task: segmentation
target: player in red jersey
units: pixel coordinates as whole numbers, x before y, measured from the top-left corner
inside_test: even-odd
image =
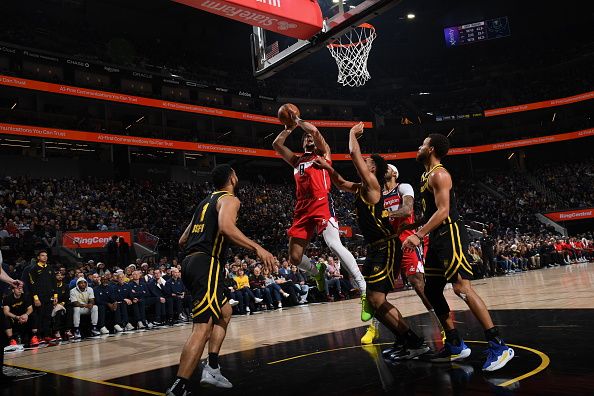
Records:
[[[294,170],[294,176],[296,184],[296,202],[292,226],[288,229],[289,243],[289,258],[291,265],[295,265],[315,277],[319,291],[324,292],[325,288],[325,265],[315,266],[304,253],[314,233],[321,234],[330,250],[337,255],[341,262],[353,278],[361,293],[361,320],[367,321],[372,318],[373,312],[366,299],[366,284],[354,257],[342,244],[340,239],[338,222],[335,218],[330,192],[332,184],[328,172],[313,166],[316,158],[323,158],[331,164],[331,150],[319,130],[313,125],[300,119],[295,113],[290,112],[294,122],[294,126],[288,126],[278,135],[273,143],[273,148]],[[286,139],[298,125],[304,132],[302,143],[304,154],[300,156],[296,154],[285,145]]]
[[[388,210],[390,222],[395,232],[399,232],[403,228],[405,230],[400,233],[399,238],[402,242],[410,235],[414,234],[414,198],[414,189],[410,184],[397,182],[399,175],[397,168],[393,164],[388,164],[388,170],[386,174],[383,188],[384,208]],[[419,247],[411,251],[404,251],[401,260],[401,266],[403,274],[412,285],[415,291],[429,312],[432,313],[438,324],[439,322],[430,303],[424,294],[425,280],[424,281],[423,251]],[[361,340],[362,344],[372,343],[379,336],[378,329],[378,324],[374,318]],[[411,227],[406,228],[402,225],[411,225]]]

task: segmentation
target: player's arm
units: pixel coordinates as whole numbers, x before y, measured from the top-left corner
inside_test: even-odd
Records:
[[[288,136],[291,134],[295,127],[285,127],[285,129],[279,133],[273,142],[272,146],[275,151],[290,165],[294,168],[297,164],[299,157],[291,150],[284,144]]]
[[[331,159],[331,151],[329,146],[326,142],[323,136],[317,128],[312,124],[297,118],[295,120],[297,124],[301,127],[304,132],[311,134],[315,145],[317,149],[324,158],[324,159],[329,160]]]
[[[429,186],[433,191],[437,210],[420,230],[417,231],[417,235],[422,238],[440,225],[443,221],[447,219],[449,215],[450,203],[450,191],[452,187],[452,181],[450,175],[445,171],[439,171],[432,174],[429,181]]]
[[[362,180],[363,189],[362,193],[366,201],[373,203],[378,202],[381,197],[381,186],[373,173],[369,171],[361,152],[360,146],[358,142],[358,137],[360,137],[363,131],[364,124],[361,122],[351,128],[349,135],[349,153],[357,171]]]
[[[321,169],[325,169],[329,174],[332,181],[335,186],[340,190],[355,193],[357,193],[361,187],[361,183],[356,183],[348,181],[341,176],[327,161],[322,158],[317,158],[314,162],[315,166]]]
[[[257,243],[248,238],[242,231],[237,228],[236,223],[240,206],[240,202],[238,198],[233,196],[223,196],[217,203],[219,232],[229,239],[233,243],[241,247],[254,251],[262,261],[264,265],[271,269],[274,262],[273,255]]]
[[[178,243],[181,248],[183,248],[185,245],[188,239],[190,232],[191,226],[193,221],[193,217],[192,219],[188,225],[179,239]]]
[[[403,205],[397,210],[393,212],[390,212],[389,217],[392,218],[396,218],[409,217],[413,212],[413,207],[414,199],[411,195],[407,195],[403,197]]]
[[[23,286],[23,282],[19,280],[15,280],[13,279],[2,269],[3,259],[1,251],[0,252],[0,281],[1,281],[10,285],[10,286],[15,287]]]

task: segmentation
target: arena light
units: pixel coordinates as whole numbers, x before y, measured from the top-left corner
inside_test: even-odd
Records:
[[[454,132],[455,128],[452,128],[448,134],[447,137],[448,137]]]
[[[510,160],[515,154],[515,152],[512,152],[510,156],[509,155],[508,160]]]
[[[17,107],[17,102],[16,102],[12,105],[11,110],[15,109],[16,105]]]
[[[408,13],[407,15],[407,19],[411,20],[415,18],[417,16],[413,13]]]

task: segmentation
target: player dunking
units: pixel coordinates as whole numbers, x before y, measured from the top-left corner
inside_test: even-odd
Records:
[[[288,229],[289,243],[289,256],[291,265],[295,265],[314,276],[319,290],[324,292],[324,278],[325,266],[316,267],[304,253],[314,233],[321,233],[327,245],[333,253],[337,255],[341,262],[352,276],[361,292],[361,320],[366,321],[372,319],[373,313],[367,302],[366,295],[366,284],[354,257],[340,242],[339,227],[334,215],[330,196],[331,182],[327,171],[313,167],[315,159],[321,158],[331,162],[331,151],[323,136],[315,126],[298,118],[295,112],[290,112],[295,124],[287,127],[278,135],[273,143],[273,147],[294,170],[294,176],[296,184],[296,196],[297,200],[294,212],[293,225]],[[304,151],[303,156],[298,156],[285,145],[286,139],[298,125],[304,132],[302,143]]]
[[[182,263],[182,281],[189,290],[192,297],[192,310],[193,326],[192,331],[183,348],[176,380],[166,392],[166,396],[191,396],[189,381],[201,357],[207,342],[209,343],[208,360],[203,369],[200,384],[204,386],[212,386],[222,388],[231,388],[232,384],[222,375],[218,362],[218,356],[232,313],[232,309],[223,293],[225,289],[223,282],[225,273],[223,265],[229,242],[254,251],[266,267],[271,268],[273,263],[272,254],[244,235],[235,225],[241,201],[233,194],[238,181],[235,171],[227,164],[214,167],[212,174],[213,184],[217,190],[205,198],[197,207],[191,221],[180,238],[179,243],[184,249],[186,256]]]
[[[465,358],[470,355],[470,351],[455,328],[448,304],[443,294],[443,290],[447,282],[451,282],[455,293],[466,303],[483,328],[489,345],[486,361],[483,366],[483,370],[492,371],[502,368],[514,357],[514,351],[503,342],[482,299],[471,286],[472,270],[466,254],[468,250],[468,236],[457,209],[456,198],[452,188],[452,178],[440,162],[449,152],[449,140],[442,134],[430,134],[423,142],[417,153],[417,160],[423,164],[426,170],[421,179],[421,199],[424,225],[414,233],[406,238],[402,248],[409,251],[417,248],[425,236],[429,234],[429,245],[425,259],[426,282],[425,294],[433,307],[446,333],[446,341],[441,351],[431,359],[436,362],[448,362]]]
[[[355,206],[359,228],[367,245],[367,251],[363,271],[368,288],[367,298],[374,311],[374,316],[394,334],[395,338],[394,346],[385,352],[384,356],[393,361],[411,359],[430,351],[422,338],[418,337],[410,328],[398,310],[387,299],[387,294],[392,290],[399,271],[398,266],[401,254],[401,242],[390,224],[388,211],[384,207],[382,192],[382,185],[387,169],[387,164],[383,157],[376,155],[363,159],[357,139],[363,131],[363,124],[359,123],[351,129],[349,137],[349,149],[352,160],[361,179],[360,183],[351,182],[346,180],[335,171],[327,161],[320,157],[315,160],[316,166],[328,171],[332,181],[339,189],[356,194]]]
[[[404,225],[410,225],[414,224],[414,190],[410,184],[398,182],[399,173],[395,165],[388,164],[388,170],[385,177],[383,189],[384,207],[388,210],[390,222],[394,231],[401,234],[399,237],[402,242],[410,235],[415,232],[410,229],[406,229],[402,230]],[[432,308],[424,293],[424,286],[425,288],[423,256],[419,247],[413,251],[404,251],[402,256],[401,263],[402,276],[406,276],[407,280],[413,285],[415,291],[429,312],[434,313]],[[362,344],[368,344],[373,342],[379,335],[377,323],[375,318],[368,328],[361,340]]]

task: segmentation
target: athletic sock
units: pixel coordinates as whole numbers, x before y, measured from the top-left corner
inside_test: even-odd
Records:
[[[457,329],[453,328],[455,329],[447,330],[445,331],[446,335],[446,341],[451,344],[455,346],[460,346],[461,342]]]
[[[407,346],[408,345],[415,346],[422,342],[422,340],[413,330],[409,328],[407,332],[402,336],[406,341]]]
[[[187,390],[189,386],[189,382],[187,379],[177,376],[176,379],[171,387],[167,390],[175,395],[179,395],[179,396],[183,395],[186,390]]]
[[[501,345],[505,344],[504,343],[502,339],[500,338],[498,330],[496,327],[492,327],[492,328],[485,330],[485,337],[487,341],[493,341]]]
[[[303,255],[302,258],[301,262],[299,263],[298,267],[306,272],[315,276],[319,274],[319,272],[317,268],[306,255]]]
[[[208,356],[208,363],[211,368],[216,369],[219,367],[218,358],[218,353],[210,353],[209,351]]]

